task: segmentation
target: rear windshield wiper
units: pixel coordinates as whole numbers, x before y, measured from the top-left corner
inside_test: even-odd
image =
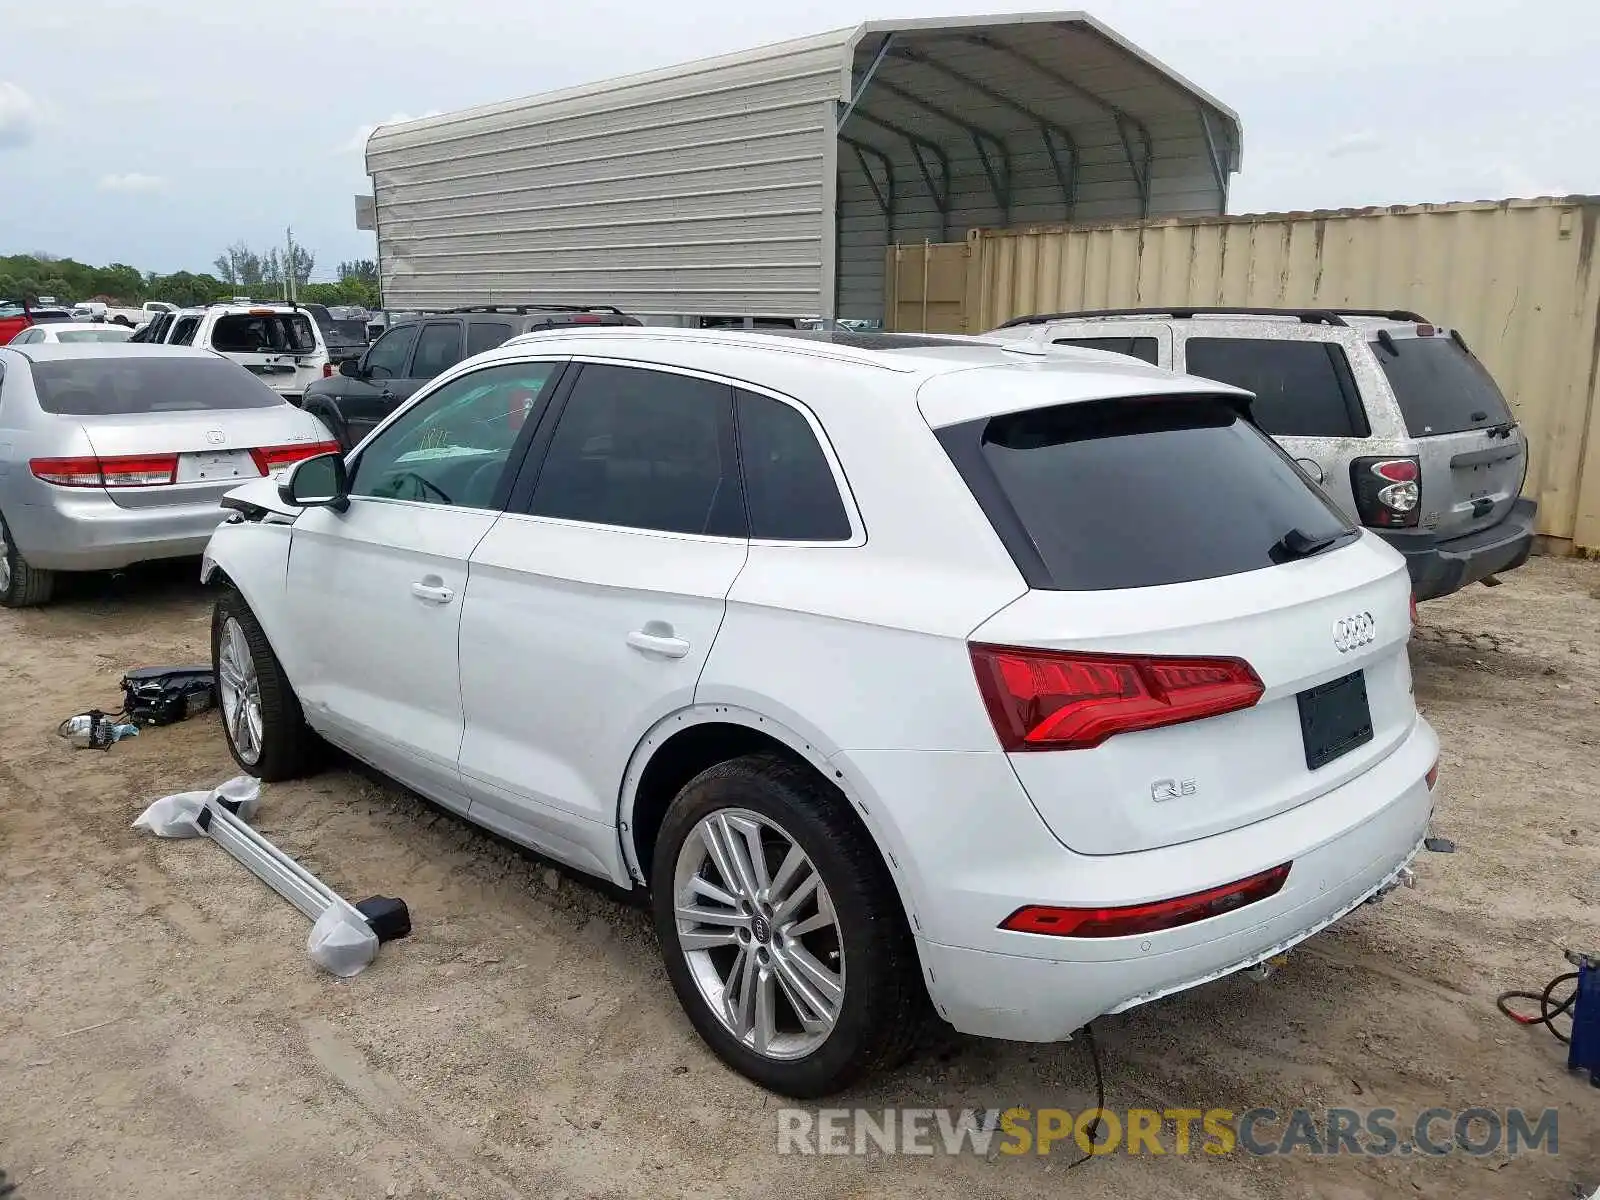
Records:
[[[1275,563],[1282,563],[1313,556],[1331,547],[1345,538],[1348,530],[1321,536],[1308,534],[1296,526],[1287,532],[1269,549],[1269,558]]]

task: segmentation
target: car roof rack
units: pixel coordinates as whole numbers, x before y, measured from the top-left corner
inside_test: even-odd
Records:
[[[1340,316],[1349,316],[1377,318],[1399,322],[1423,324],[1432,324],[1429,320],[1415,311],[1406,310],[1355,309],[1342,307],[1335,310]]]
[[[299,311],[302,307],[298,301],[282,299],[259,299],[236,297],[213,300],[199,307],[207,308],[221,306],[226,307],[271,306],[276,305],[289,307]]]
[[[1033,315],[1015,318],[1002,324],[1001,328],[1047,323],[1051,321],[1116,316],[1157,316],[1181,319],[1202,315],[1228,316],[1232,315],[1293,317],[1306,324],[1346,325],[1340,314],[1369,315],[1350,310],[1229,306],[1202,307],[1186,306],[1153,306],[1144,307],[1075,311]]]
[[[574,305],[541,303],[528,305],[496,305],[466,306],[432,311],[426,315],[439,315],[480,313],[525,315],[541,312],[601,312],[622,316],[627,315],[613,305]]]

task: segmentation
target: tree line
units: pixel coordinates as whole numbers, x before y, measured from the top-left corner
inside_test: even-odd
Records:
[[[379,304],[377,263],[369,259],[342,261],[338,265],[339,282],[310,283],[315,256],[302,247],[294,246],[294,261],[291,268],[286,247],[257,252],[241,241],[229,246],[213,263],[216,273],[180,271],[164,275],[121,263],[98,267],[44,252],[0,257],[0,301],[36,303],[41,296],[49,296],[62,305],[100,299],[114,306],[135,307],[147,300],[162,300],[182,306],[198,305],[246,294],[257,300],[283,297],[286,277],[292,268],[298,299],[304,302],[376,308]]]

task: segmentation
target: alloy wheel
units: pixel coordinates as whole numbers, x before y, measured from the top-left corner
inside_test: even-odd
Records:
[[[8,593],[12,580],[12,571],[10,559],[10,549],[7,539],[7,531],[3,523],[0,523],[0,594]]]
[[[776,1060],[800,1059],[820,1048],[837,1025],[845,994],[842,934],[832,900],[815,865],[791,835],[772,819],[748,810],[733,808],[718,810],[699,821],[684,840],[677,857],[673,888],[678,942],[699,993],[725,1029],[754,1053]]]
[[[223,718],[228,734],[241,761],[248,765],[254,766],[261,756],[263,741],[263,725],[260,684],[253,656],[239,619],[229,616],[224,625],[218,647],[218,678]]]

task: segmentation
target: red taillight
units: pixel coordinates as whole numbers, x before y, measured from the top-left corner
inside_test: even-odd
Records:
[[[1418,463],[1412,459],[1397,459],[1377,462],[1371,468],[1373,473],[1388,481],[1398,483],[1413,482],[1419,477]]]
[[[1006,930],[1064,937],[1099,938],[1139,935],[1174,928],[1226,913],[1277,894],[1285,884],[1292,864],[1284,864],[1242,880],[1178,898],[1121,907],[1065,907],[1028,905],[1011,914],[999,927]]]
[[[336,374],[335,369],[331,361],[323,363],[322,374],[322,378],[331,378]]]
[[[1063,652],[972,644],[969,648],[978,684],[1001,744],[1008,751],[1094,748],[1115,734],[1170,725],[1252,707],[1263,693],[1263,684],[1248,663],[1236,658],[1163,658]]]
[[[45,458],[30,460],[30,469],[35,476],[45,482],[64,487],[129,487],[169,485],[175,481],[178,462],[178,454],[103,457]]]
[[[327,453],[339,452],[338,442],[324,441],[255,448],[249,451],[260,473],[266,475],[304,459]]]
[[[1436,333],[1435,327],[1429,324],[1420,324],[1416,326],[1415,332],[1417,337],[1433,337]]]
[[[1417,601],[1413,592],[1409,597],[1409,605],[1410,623],[1413,629],[1418,625],[1418,612]]]
[[[1439,774],[1439,761],[1436,759],[1425,775],[1425,782],[1427,787],[1430,791],[1435,788]]]
[[[1350,469],[1352,489],[1358,513],[1364,526],[1381,528],[1414,527],[1420,522],[1420,468],[1417,458],[1360,457],[1352,461]]]
[[[592,325],[602,324],[603,318],[590,314],[576,315],[571,319],[571,323],[575,324]]]

